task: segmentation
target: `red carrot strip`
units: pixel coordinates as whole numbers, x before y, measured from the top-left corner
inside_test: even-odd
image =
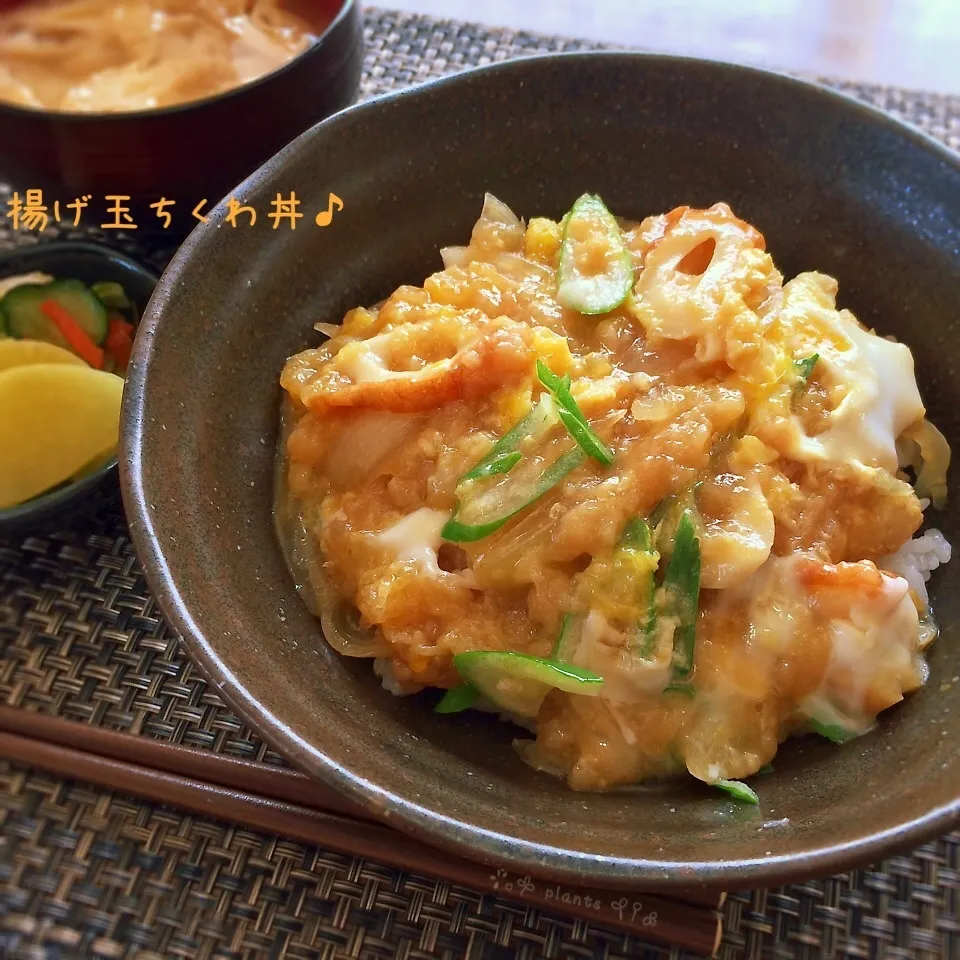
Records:
[[[118,372],[123,372],[129,363],[133,343],[134,329],[133,325],[125,321],[119,316],[112,314],[109,317],[108,333],[104,343],[107,354],[113,357],[117,367]]]
[[[104,354],[102,349],[96,345],[86,332],[63,306],[53,299],[41,301],[40,309],[57,327],[73,351],[92,367],[99,369],[103,369]]]
[[[107,341],[114,337],[118,337],[122,334],[126,339],[132,339],[134,334],[134,325],[126,321],[118,314],[111,312],[108,316],[108,328]]]

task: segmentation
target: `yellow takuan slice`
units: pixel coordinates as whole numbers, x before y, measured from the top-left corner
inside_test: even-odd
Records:
[[[82,366],[62,364],[40,364],[11,368],[0,374],[0,508],[6,508],[22,503],[47,491],[70,478],[85,465],[117,444],[123,379],[115,375]]]
[[[24,339],[0,339],[0,372],[16,367],[41,364],[65,364],[79,366],[86,366],[85,362],[79,357],[66,349],[44,341]]]

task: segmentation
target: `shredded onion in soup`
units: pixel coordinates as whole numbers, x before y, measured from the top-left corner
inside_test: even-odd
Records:
[[[117,112],[164,107],[220,93],[269,73],[296,56],[315,38],[315,28],[281,6],[278,0],[56,0],[26,3],[0,15],[0,100],[23,106],[77,112]]]

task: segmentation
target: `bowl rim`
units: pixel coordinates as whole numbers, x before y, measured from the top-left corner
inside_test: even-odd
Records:
[[[4,536],[7,529],[18,530],[28,526],[31,521],[42,522],[73,503],[77,503],[93,493],[107,478],[117,471],[119,455],[115,455],[86,476],[13,507],[0,508],[0,537]],[[124,252],[100,243],[83,240],[52,240],[25,246],[16,246],[0,252],[0,273],[11,260],[20,259],[52,260],[61,255],[79,252],[120,264],[136,273],[155,290],[160,278],[149,268]]]
[[[542,844],[467,824],[360,778],[288,727],[244,688],[184,603],[164,557],[144,485],[142,449],[149,418],[145,414],[146,380],[163,305],[182,279],[203,234],[197,226],[176,252],[158,284],[141,324],[143,335],[136,340],[134,374],[128,380],[121,421],[121,487],[134,544],[163,614],[184,642],[193,660],[222,697],[272,748],[305,771],[344,793],[378,817],[441,848],[497,866],[572,883],[596,882],[611,887],[637,885],[649,890],[704,888],[732,889],[770,886],[827,875],[881,859],[902,848],[913,847],[960,825],[960,797],[880,831],[866,830],[853,839],[817,845],[815,841],[805,850],[774,856],[678,861],[590,854],[551,844]],[[883,126],[960,172],[960,156],[918,128],[845,92],[783,72],[707,58],[617,50],[568,51],[520,57],[429,80],[345,108],[315,125],[263,164],[241,186],[248,192],[304,147],[321,130],[334,130],[345,116],[363,116],[405,99],[426,96],[436,87],[483,82],[483,76],[535,68],[540,62],[609,60],[657,62],[681,69],[705,64],[815,96],[854,113],[869,123]],[[211,212],[213,220],[225,216],[225,198]]]
[[[98,111],[84,112],[34,107],[11,103],[0,100],[0,120],[6,114],[22,118],[45,119],[61,123],[79,123],[95,121],[101,123],[117,123],[126,120],[149,120],[153,118],[172,116],[197,110],[239,97],[258,87],[266,84],[292,70],[306,56],[317,53],[325,46],[329,53],[329,40],[332,33],[359,10],[359,0],[341,0],[335,15],[322,31],[300,52],[269,72],[221,92],[167,106],[126,111]],[[350,50],[346,47],[332,63],[337,69],[349,58]]]

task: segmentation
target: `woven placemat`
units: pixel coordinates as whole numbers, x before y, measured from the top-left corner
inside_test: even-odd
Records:
[[[329,958],[661,958],[682,959],[679,951],[645,945],[628,935],[500,901],[453,885],[129,799],[109,792],[8,765],[0,769],[3,799],[0,862],[0,957],[27,960],[84,956],[229,960],[258,957]],[[0,697],[8,704],[263,762],[284,764],[228,709],[198,674],[156,610],[128,536],[118,495],[106,494],[92,518],[73,531],[0,545]],[[727,903],[722,957],[960,958],[960,834],[953,834],[870,868],[786,888],[732,894]],[[539,52],[597,48],[596,44],[479,27],[381,11],[367,12],[364,97],[473,65]],[[960,150],[960,99],[872,86],[833,84],[907,120]],[[108,238],[160,268],[171,251],[142,249],[137,238]],[[0,248],[35,240],[0,225]]]

